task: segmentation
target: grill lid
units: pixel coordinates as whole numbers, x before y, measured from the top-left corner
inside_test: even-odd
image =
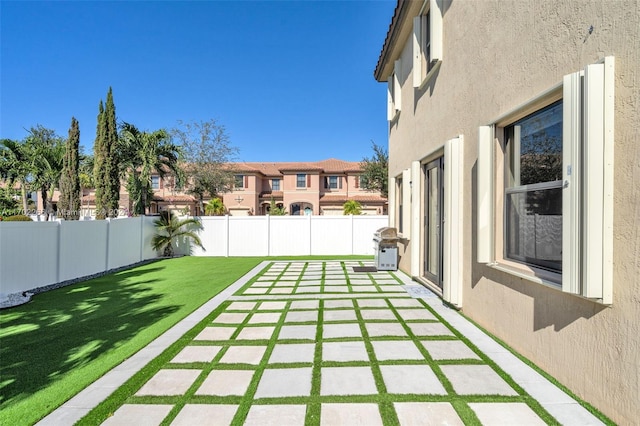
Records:
[[[393,242],[398,241],[397,229],[393,227],[382,227],[377,230],[374,234],[374,238],[376,241]]]

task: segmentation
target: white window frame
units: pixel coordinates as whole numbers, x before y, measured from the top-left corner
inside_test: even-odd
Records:
[[[397,116],[401,110],[402,98],[402,90],[400,80],[402,69],[402,64],[400,58],[394,62],[394,71],[388,78],[388,85],[387,96],[388,100],[387,113],[387,119],[392,122]]]
[[[480,127],[478,145],[477,187],[477,261],[541,284],[547,285],[608,305],[613,303],[613,242],[614,138],[614,57],[606,57],[600,62],[589,65],[583,70],[565,76],[561,85],[494,121],[493,125]],[[558,283],[548,279],[535,268],[527,265],[509,265],[501,259],[496,250],[497,228],[503,224],[496,223],[497,198],[503,194],[496,179],[502,171],[495,164],[500,163],[501,157],[495,155],[495,128],[504,125],[505,120],[515,121],[545,106],[540,104],[546,100],[549,105],[560,89],[563,102],[563,214],[562,256],[563,270]]]
[[[151,178],[151,187],[153,190],[157,190],[160,189],[160,183],[161,177],[158,175],[152,175]]]
[[[443,22],[442,11],[437,0],[425,0],[419,15],[413,18],[413,88],[422,88],[430,79],[443,60]],[[429,55],[427,55],[427,46],[429,49]]]
[[[281,184],[280,179],[272,179],[271,183],[271,187],[272,191],[279,191],[282,189],[280,188]],[[276,187],[277,185],[277,189]]]
[[[296,188],[299,189],[306,188],[307,186],[307,176],[308,175],[299,173],[297,174],[296,175]],[[301,187],[299,179],[302,175],[304,178],[304,183]]]

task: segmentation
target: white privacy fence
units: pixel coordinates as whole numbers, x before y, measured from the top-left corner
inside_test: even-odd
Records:
[[[155,217],[137,217],[98,221],[23,222],[0,222],[0,300],[4,296],[103,272],[157,257],[157,253],[151,248],[151,239],[155,232],[153,222]],[[206,251],[180,241],[175,251],[179,254],[191,254],[195,256],[294,256],[317,255],[373,255],[372,235],[377,229],[388,224],[388,216],[258,216],[238,217],[202,217],[203,231],[199,234]]]

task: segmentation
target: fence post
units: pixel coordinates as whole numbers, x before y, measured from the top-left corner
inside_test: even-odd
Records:
[[[270,256],[271,233],[270,220],[270,215],[268,214],[266,215],[267,229],[267,233],[266,231],[267,239],[267,256]]]

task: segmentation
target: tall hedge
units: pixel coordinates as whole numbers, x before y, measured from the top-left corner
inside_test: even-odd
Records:
[[[80,194],[79,171],[79,147],[80,137],[79,122],[72,116],[68,139],[66,143],[65,154],[63,161],[63,168],[59,184],[60,194],[58,205],[59,216],[67,220],[79,220],[80,211]]]

